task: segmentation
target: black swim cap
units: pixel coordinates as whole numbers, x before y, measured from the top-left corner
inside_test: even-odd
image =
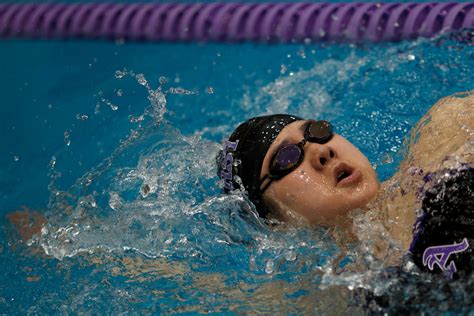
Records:
[[[284,127],[293,122],[304,119],[295,116],[284,114],[255,117],[239,125],[229,138],[229,140],[224,142],[224,149],[220,151],[216,159],[220,178],[224,180],[224,191],[227,193],[237,189],[245,189],[250,200],[255,205],[258,212],[261,217],[266,217],[268,210],[262,201],[259,188],[261,167],[266,153],[273,142]]]
[[[469,167],[459,170],[443,170],[432,180],[437,182],[426,194],[422,202],[423,215],[419,217],[415,226],[414,238],[410,250],[414,263],[422,270],[435,273],[443,272],[451,278],[463,278],[471,274],[474,264],[474,168]]]

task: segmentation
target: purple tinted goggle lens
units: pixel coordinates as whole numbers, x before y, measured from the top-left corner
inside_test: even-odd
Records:
[[[272,181],[280,179],[290,173],[300,165],[304,159],[304,147],[307,141],[308,142],[323,144],[331,140],[333,136],[333,132],[331,124],[329,122],[322,120],[317,121],[310,121],[305,128],[304,139],[297,144],[288,144],[278,150],[270,162],[269,173],[262,178],[259,185],[259,189],[267,178],[268,180],[267,184],[261,190],[261,195],[268,188]]]

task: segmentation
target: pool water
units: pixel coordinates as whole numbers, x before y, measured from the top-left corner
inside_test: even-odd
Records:
[[[361,256],[349,244],[346,250],[336,246],[324,229],[268,228],[248,210],[253,207],[240,195],[221,195],[214,159],[222,141],[240,121],[255,115],[288,112],[305,117],[324,118],[332,122],[336,131],[358,146],[374,165],[381,180],[386,180],[395,172],[406,151],[405,141],[412,127],[439,98],[460,91],[473,90],[474,45],[459,38],[472,39],[472,33],[464,32],[458,39],[449,36],[398,43],[350,45],[346,44],[269,45],[257,44],[149,44],[116,42],[3,40],[0,44],[2,90],[0,155],[0,261],[3,267],[0,277],[0,313],[126,312],[187,313],[194,312],[360,314],[375,312],[401,313],[407,310],[464,313],[473,311],[473,279],[460,283],[413,274],[388,273],[385,269],[341,273],[347,264]],[[6,216],[23,206],[42,214],[48,219],[40,234],[23,240]],[[384,302],[371,300],[371,293],[384,297]]]

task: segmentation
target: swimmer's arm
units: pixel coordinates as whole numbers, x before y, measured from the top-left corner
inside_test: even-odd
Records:
[[[474,90],[469,92],[446,97],[438,101],[419,122],[412,133],[410,144],[410,152],[408,158],[404,163],[406,167],[415,166],[419,167],[425,171],[431,172],[440,169],[444,160],[449,156],[458,155],[464,162],[474,162],[474,158],[469,148],[469,143],[474,141]]]
[[[474,131],[474,90],[464,98],[453,96],[446,97],[438,101],[419,122],[412,132],[408,154],[397,173],[391,179],[383,184],[385,194],[377,209],[382,210],[378,213],[386,217],[383,221],[385,227],[393,238],[399,242],[402,250],[407,250],[412,240],[412,226],[415,220],[415,210],[421,201],[417,195],[418,190],[413,190],[423,185],[423,175],[429,172],[434,172],[448,167],[449,160],[445,159],[457,155],[460,161],[469,162],[474,162],[472,151],[472,146]]]

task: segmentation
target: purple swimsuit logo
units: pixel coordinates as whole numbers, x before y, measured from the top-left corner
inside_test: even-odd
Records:
[[[224,152],[225,156],[224,161],[224,167],[221,172],[220,176],[224,181],[224,188],[228,190],[234,190],[233,186],[232,181],[233,180],[232,169],[234,159],[232,153],[228,151],[230,150],[234,151],[237,147],[239,140],[235,141],[237,142],[225,141],[224,144]]]
[[[446,273],[450,279],[457,270],[455,263],[452,260],[446,267],[450,254],[462,252],[468,249],[469,243],[465,237],[461,243],[455,243],[451,245],[446,245],[434,246],[426,248],[423,254],[422,261],[424,266],[427,265],[430,270],[434,270],[434,265],[436,264],[440,267],[442,271]]]

